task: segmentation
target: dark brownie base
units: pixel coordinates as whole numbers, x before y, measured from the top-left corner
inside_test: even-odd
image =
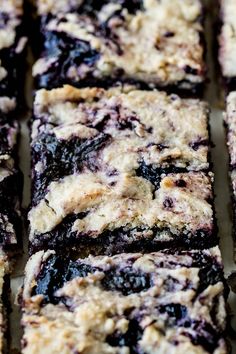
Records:
[[[155,89],[159,90],[163,90],[169,94],[176,94],[183,98],[203,98],[205,90],[205,83],[193,84],[187,81],[178,82],[174,85],[170,85],[164,86],[156,85],[152,83],[148,84],[144,82],[128,78],[122,77],[123,73],[118,71],[116,77],[108,77],[101,80],[101,79],[91,77],[84,79],[79,82],[71,80],[63,79],[63,75],[59,74],[55,72],[53,77],[49,78],[51,74],[47,75],[41,75],[40,77],[36,77],[34,81],[34,85],[35,89],[39,89],[43,88],[47,89],[51,89],[63,86],[63,85],[68,84],[74,86],[78,88],[93,87],[100,87],[106,89],[119,86],[124,87],[128,85],[141,90],[151,90]]]
[[[126,230],[122,228],[111,231],[107,231],[96,238],[89,238],[84,235],[79,238],[77,234],[71,231],[72,224],[78,217],[78,215],[75,216],[69,216],[56,228],[51,232],[42,234],[38,237],[36,235],[29,245],[29,251],[30,255],[40,250],[45,250],[52,249],[60,251],[64,250],[80,255],[86,256],[90,254],[95,255],[112,255],[127,252],[131,253],[138,252],[153,252],[167,248],[188,249],[202,249],[209,248],[218,244],[217,230],[216,221],[215,224],[215,230],[199,230],[194,234],[189,234],[182,232],[178,235],[174,234],[168,229],[150,229],[144,230],[138,229],[130,230]],[[160,238],[166,231],[171,239],[167,241],[161,241]],[[145,232],[152,231],[154,235],[149,238],[145,237]]]
[[[175,93],[176,94],[183,98],[203,98],[205,90],[205,84],[200,84],[192,85],[188,82],[184,81],[180,82],[176,85],[160,86],[152,84],[148,85],[145,82],[122,78],[122,74],[118,81],[117,78],[112,79],[111,77],[101,80],[94,78],[86,79],[79,83],[71,80],[66,80],[53,78],[52,83],[48,83],[47,79],[42,75],[39,80],[36,77],[35,84],[35,89],[45,88],[46,89],[51,89],[56,88],[62,86],[66,84],[72,85],[78,88],[91,87],[100,87],[106,89],[119,86],[124,87],[127,85],[132,86],[138,89],[145,90],[151,90],[155,89],[159,90],[163,90],[169,94]],[[190,88],[186,88],[190,84]]]

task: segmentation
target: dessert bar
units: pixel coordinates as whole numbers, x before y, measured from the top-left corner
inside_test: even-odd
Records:
[[[228,90],[236,90],[236,24],[235,20],[236,16],[236,2],[233,0],[220,0],[220,15],[221,25],[219,37],[219,59],[222,71],[222,74],[226,84]]]
[[[236,226],[235,221],[236,223],[236,92],[232,92],[227,96],[226,103],[226,112],[224,118],[227,134],[227,143],[229,154],[229,170],[231,181],[232,202],[233,204],[233,213],[234,225]],[[234,232],[234,237],[236,241],[236,238],[235,234]]]
[[[6,256],[3,252],[4,251],[0,250],[0,353],[3,354],[7,353],[8,344],[9,344],[8,321],[8,315],[10,311],[10,303],[9,299],[10,289],[9,266],[9,264],[8,260]]]
[[[73,259],[66,256],[60,256],[53,251],[39,252],[32,256],[26,267],[24,287],[19,299],[23,310],[22,324],[24,329],[22,354],[59,353],[90,353],[113,354],[144,353],[148,354],[159,353],[197,353],[226,354],[227,350],[225,341],[226,317],[225,299],[227,295],[227,289],[224,285],[224,279],[219,248],[214,248],[209,250],[171,253],[167,251],[149,254],[123,254],[112,257],[91,257],[84,259]]]
[[[207,126],[208,109],[206,104],[198,100],[184,99],[158,91],[133,91],[125,92],[119,89],[77,89],[69,86],[49,91],[41,90],[36,93],[31,135],[32,161],[32,207],[28,215],[30,226],[30,248],[32,252],[42,249],[55,249],[67,247],[94,253],[112,253],[142,250],[154,250],[172,245],[187,247],[205,248],[216,242],[214,216],[212,204],[212,183],[213,175],[209,171],[209,140]]]
[[[162,87],[168,90],[193,95],[202,92],[205,76],[204,47],[202,17],[203,10],[200,0],[189,1],[185,0],[159,1],[153,0],[111,1],[107,0],[96,2],[98,1],[37,1],[42,35],[42,48],[40,58],[35,65],[33,71],[37,86],[47,88],[57,87],[63,84],[72,84],[78,86],[97,86],[108,87],[116,83],[131,83],[145,87]]]
[[[23,0],[1,0],[0,19],[0,112],[3,103],[13,106],[18,106],[22,103],[23,97],[23,92],[24,66],[25,58],[26,38],[24,34],[23,19]]]

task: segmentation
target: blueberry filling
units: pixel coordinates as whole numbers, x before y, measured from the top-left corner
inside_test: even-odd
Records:
[[[196,141],[191,143],[190,146],[193,150],[197,151],[200,147],[207,146],[208,148],[209,144],[209,141],[206,139],[200,139]]]
[[[170,276],[169,276],[165,279],[164,284],[164,286],[167,292],[172,292],[185,290],[194,288],[192,282],[188,280],[184,283],[180,282],[176,279]],[[169,265],[170,267],[170,264]]]
[[[63,286],[67,282],[77,277],[86,277],[90,273],[94,273],[97,269],[85,264],[81,264],[77,262],[74,262],[68,258],[61,256],[51,255],[44,264],[40,272],[37,277],[37,284],[32,291],[32,295],[39,295],[39,294],[44,296],[43,302],[46,303],[51,302],[49,303],[57,304],[60,300],[54,293]]]
[[[191,267],[196,267],[200,268],[199,273],[200,282],[199,287],[199,293],[203,291],[207,286],[217,284],[215,283],[220,282],[224,281],[224,277],[223,270],[222,266],[218,263],[216,259],[213,258],[207,254],[200,251],[196,251],[191,253],[192,262]],[[175,250],[172,249],[172,253],[169,249],[164,251],[168,254],[172,254],[173,250],[176,255],[181,254],[177,249]],[[186,251],[185,254],[188,255],[188,251]],[[175,283],[174,286],[175,288]]]
[[[68,141],[59,140],[53,135],[42,134],[39,140],[32,145],[32,160],[36,163],[41,160],[45,168],[43,172],[39,176],[35,175],[34,182],[34,201],[36,202],[44,196],[49,183],[62,177],[78,172],[85,166],[93,171],[97,171],[96,153],[99,149],[103,148],[108,142],[110,137],[106,134],[98,134],[95,138],[88,140],[82,140],[75,138]]]
[[[58,86],[58,84],[72,81],[68,77],[68,72],[69,68],[74,67],[79,68],[80,65],[85,64],[88,68],[92,69],[92,68],[99,57],[99,53],[95,50],[91,48],[90,44],[88,42],[71,37],[62,32],[58,33],[59,32],[46,32],[45,37],[45,47],[46,53],[48,57],[55,57],[57,58],[56,62],[52,63],[51,66],[45,74],[38,77],[39,83],[41,87],[52,88]]]
[[[135,130],[136,126],[139,122],[140,125],[142,125],[139,120],[135,115],[135,112],[134,115],[130,115],[124,116],[124,115],[121,110],[120,107],[116,106],[115,109],[117,113],[117,119],[115,122],[117,129],[121,130],[125,130],[127,129],[133,131],[131,130]],[[144,124],[143,127],[147,132],[147,128],[146,130]]]
[[[139,167],[136,171],[137,176],[143,177],[144,178],[151,182],[155,187],[157,190],[160,186],[160,183],[162,179],[161,175],[166,175],[172,173],[181,173],[186,172],[186,169],[173,166],[173,165],[166,168],[156,168],[152,165],[147,165],[144,160],[139,163]]]
[[[50,302],[53,303],[58,303],[59,300],[54,293],[63,286],[65,282],[67,282],[77,277],[86,277],[89,273],[93,273],[99,269],[86,264],[83,264],[72,260],[68,257],[66,257],[51,255],[44,264],[40,272],[37,277],[37,284],[32,291],[32,295],[40,294],[44,295],[44,303]],[[147,290],[151,285],[150,275],[148,275],[134,270],[130,267],[126,267],[125,269],[112,269],[104,273],[104,277],[101,281],[101,285],[108,291],[118,291],[127,296],[132,293],[136,293]]]
[[[181,321],[187,317],[187,307],[183,305],[171,303],[167,305],[160,305],[158,309],[161,314],[167,314],[170,319],[173,320],[176,325]]]
[[[109,345],[113,347],[123,347],[125,346],[129,348],[129,353],[132,354],[141,353],[138,349],[138,341],[141,340],[143,334],[143,330],[136,319],[130,319],[129,322],[127,331],[124,333],[119,332],[115,332],[107,337],[106,340]]]
[[[164,33],[164,37],[169,38],[176,36],[175,35],[175,33],[171,31],[168,31]]]
[[[136,115],[136,113],[122,107],[123,106],[117,105],[113,105],[115,106],[109,107],[109,114],[104,115],[102,119],[101,118],[100,111],[95,108],[92,113],[93,117],[96,118],[99,114],[99,121],[95,123],[93,121],[89,124],[86,125],[89,127],[94,128],[98,130],[101,134],[104,130],[106,133],[106,128],[112,125],[114,125],[117,130],[128,130],[135,131],[135,128],[139,125],[148,132],[150,132],[150,128],[148,128],[143,124],[140,121]]]
[[[123,269],[112,269],[107,272],[101,283],[106,290],[116,291],[120,291],[125,296],[129,295],[133,293],[138,293],[142,291],[147,291],[151,286],[151,280],[149,275],[141,272],[137,271],[130,267],[127,267]]]
[[[9,20],[9,14],[7,12],[3,12],[3,10],[0,14],[0,29],[3,29],[7,24]]]
[[[198,70],[197,69],[192,67],[188,65],[187,64],[184,68],[184,71],[188,74],[194,75],[198,75]]]
[[[149,143],[147,146],[147,147],[156,146],[156,147],[159,151],[163,151],[163,150],[168,148],[168,146],[160,143],[160,144],[153,143]]]
[[[100,1],[92,0],[86,0],[85,2],[84,0],[78,9],[79,14],[80,13],[86,13],[92,16],[97,12],[101,10],[103,6],[107,5],[108,4],[113,3],[117,4],[121,6],[121,8],[125,8],[127,9],[129,13],[134,14],[139,10],[143,10],[143,0],[104,0]]]
[[[163,203],[163,205],[165,209],[170,210],[172,207],[173,209],[174,203],[174,202],[172,198],[166,198]]]
[[[208,323],[203,321],[192,321],[188,323],[187,323],[186,327],[190,326],[191,330],[191,332],[185,332],[186,336],[191,338],[192,343],[195,345],[201,345],[207,352],[212,353],[214,352],[218,345],[218,342],[220,338],[221,333]]]
[[[177,187],[181,188],[185,188],[187,185],[187,183],[182,179],[180,179],[175,182],[175,183]]]
[[[209,264],[201,268],[199,272],[200,284],[199,288],[199,292],[203,291],[207,286],[216,284],[218,282],[222,282],[223,280],[225,287],[225,291],[228,292],[228,288],[224,279],[223,269],[219,267],[218,263],[215,262],[211,262],[211,264]]]

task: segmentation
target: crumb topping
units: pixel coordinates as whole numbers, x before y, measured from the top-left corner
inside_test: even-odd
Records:
[[[225,329],[225,302],[223,294],[223,285],[220,279],[208,279],[203,287],[202,282],[202,276],[198,265],[201,257],[204,265],[204,256],[209,267],[209,263],[213,262],[210,267],[221,267],[221,263],[215,264],[215,255],[220,251],[216,248],[211,250],[200,252],[183,252],[176,256],[163,252],[146,255],[136,254],[129,254],[110,257],[90,257],[66,266],[67,272],[71,267],[74,275],[62,285],[54,291],[54,296],[50,302],[43,302],[52,286],[48,284],[46,293],[35,292],[44,279],[55,278],[58,273],[50,274],[50,262],[57,259],[56,254],[52,251],[38,253],[30,258],[26,268],[26,278],[23,293],[23,312],[24,340],[26,344],[23,349],[23,353],[37,353],[40,347],[44,352],[48,353],[53,349],[54,353],[69,353],[73,351],[83,353],[130,353],[131,347],[134,352],[157,353],[166,353],[170,351],[178,353],[182,350],[187,349],[189,353],[226,353],[226,345],[221,334]],[[148,276],[150,280],[145,289],[141,288],[137,292],[137,286],[144,285],[144,277]],[[131,291],[127,294],[121,292],[126,287],[130,287]],[[214,317],[211,315],[214,306]],[[60,273],[61,278],[66,274]],[[109,278],[110,273],[115,274]],[[59,264],[63,263],[58,259]]]

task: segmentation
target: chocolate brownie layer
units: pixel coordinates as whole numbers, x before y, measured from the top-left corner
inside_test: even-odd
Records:
[[[8,343],[9,338],[8,327],[8,315],[10,308],[9,294],[10,290],[9,271],[9,263],[7,258],[5,254],[0,249],[0,353],[3,354],[7,353]]]
[[[41,31],[43,35],[43,48],[41,57],[34,66],[33,72],[38,86],[48,88],[56,87],[66,83],[82,86],[95,86],[99,85],[107,87],[115,82],[131,82],[172,89],[189,91],[189,93],[194,93],[202,88],[205,77],[203,30],[201,19],[202,13],[202,8],[200,0],[175,0],[170,2],[165,0],[159,1],[153,0],[133,1],[86,1],[66,2],[38,1],[38,11],[41,18]]]
[[[222,70],[222,74],[229,90],[233,90],[236,89],[236,20],[235,22],[236,14],[236,4],[234,0],[220,0],[221,24],[221,28],[219,38],[219,59],[221,66]]]
[[[26,37],[24,36],[23,23],[23,0],[1,0],[0,19],[0,112],[1,110],[1,102],[3,101],[12,100],[11,104],[19,103],[18,100],[23,98],[23,87],[22,83],[24,75],[24,71],[22,67],[24,62],[25,53]]]
[[[227,292],[225,288],[220,254],[217,247],[210,250],[172,253],[165,251],[146,255],[138,254],[124,254],[112,257],[90,257],[86,259],[74,259],[57,255],[52,251],[36,253],[29,261],[26,268],[26,276],[21,298],[23,313],[22,324],[24,328],[24,335],[22,343],[22,354],[45,353],[102,353],[120,354],[137,353],[189,353],[193,354],[208,353],[220,354],[227,353],[224,337],[226,321],[225,296]]]
[[[84,245],[92,251],[113,252],[151,247],[165,247],[170,241],[187,246],[192,242],[197,246],[205,247],[215,240],[212,204],[212,175],[205,172],[209,169],[208,155],[209,147],[207,127],[208,108],[205,103],[198,100],[181,99],[175,95],[169,96],[162,92],[138,91],[123,92],[117,89],[106,90],[100,89],[76,89],[69,86],[51,91],[41,90],[37,92],[34,107],[34,117],[32,125],[32,137],[33,189],[32,208],[29,213],[31,246],[34,251],[39,248],[75,247],[78,249]]]

